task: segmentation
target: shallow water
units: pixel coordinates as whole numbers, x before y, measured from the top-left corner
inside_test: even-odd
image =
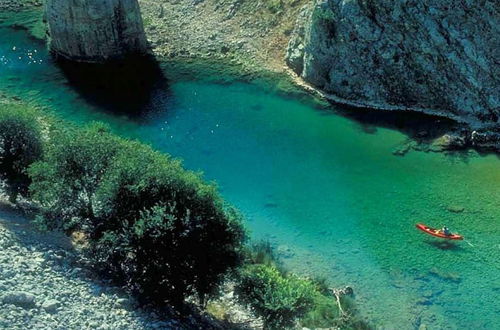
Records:
[[[106,121],[118,133],[148,142],[158,149],[184,159],[187,168],[204,171],[206,179],[216,180],[225,198],[242,210],[253,237],[269,239],[276,246],[288,265],[299,272],[324,276],[335,286],[352,285],[359,307],[366,317],[382,328],[418,328],[422,323],[433,328],[499,329],[500,301],[499,217],[500,213],[500,158],[495,155],[481,156],[474,152],[455,154],[412,152],[403,157],[394,156],[391,152],[408,138],[400,132],[379,126],[367,132],[360,123],[278,94],[259,84],[249,84],[228,80],[223,84],[207,79],[197,80],[196,75],[183,78],[165,71],[169,82],[154,90],[138,115],[117,114],[117,107],[104,107],[101,103],[82,96],[50,60],[43,44],[29,38],[25,31],[0,28],[0,91],[47,106],[62,118],[80,123],[96,120]],[[436,226],[446,225],[464,235],[473,246],[464,242],[445,244],[416,230],[413,226],[417,221]],[[450,212],[449,208],[464,208],[460,213]]]

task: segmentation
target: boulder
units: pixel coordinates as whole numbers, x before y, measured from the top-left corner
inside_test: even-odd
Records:
[[[463,136],[451,134],[446,134],[434,140],[431,145],[431,150],[436,151],[455,150],[460,149],[464,149],[468,144],[466,138]]]
[[[8,293],[2,297],[2,302],[5,304],[9,304],[17,306],[26,309],[28,309],[36,307],[36,303],[35,296],[29,293],[21,291],[18,291],[14,292]]]
[[[115,59],[121,59],[132,54],[144,54],[148,53],[148,47],[139,6],[137,0],[46,0],[46,12],[49,36],[49,47],[52,53],[63,58],[79,62],[100,63]]]
[[[41,307],[47,312],[50,313],[55,313],[60,305],[59,301],[58,301],[54,299],[49,299],[44,301]]]

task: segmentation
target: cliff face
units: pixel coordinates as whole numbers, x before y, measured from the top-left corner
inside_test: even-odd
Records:
[[[400,0],[396,1],[380,0],[316,0],[302,11],[288,48],[286,60],[289,66],[309,84],[350,104],[375,108],[394,109],[411,109],[444,116],[468,123],[472,129],[500,132],[500,2],[496,0]]]
[[[47,0],[46,9],[50,38],[50,50],[57,55],[70,60],[83,62],[98,63],[132,54],[145,54],[147,50],[147,43],[144,32],[140,10],[137,0]]]

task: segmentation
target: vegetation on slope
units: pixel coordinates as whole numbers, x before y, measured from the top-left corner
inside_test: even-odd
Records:
[[[202,302],[215,291],[226,275],[240,263],[245,234],[238,213],[224,204],[214,185],[203,182],[199,174],[184,170],[179,161],[154,151],[150,147],[114,136],[104,125],[94,124],[85,128],[79,128],[44,119],[45,124],[50,121],[46,139],[42,140],[39,125],[33,124],[41,120],[33,111],[16,106],[5,106],[0,109],[0,127],[6,127],[2,131],[0,160],[3,176],[12,179],[21,177],[23,186],[30,185],[31,198],[40,206],[40,213],[36,221],[48,228],[58,228],[70,233],[77,231],[84,234],[88,242],[87,252],[96,267],[125,285],[148,302],[182,304],[187,296],[197,295]],[[41,153],[42,142],[45,153]]]
[[[246,259],[244,265],[239,269],[235,292],[242,303],[250,308],[263,319],[264,329],[288,329],[298,325],[309,328],[329,328],[336,327],[344,329],[371,329],[370,325],[360,318],[349,295],[340,295],[336,297],[334,292],[323,279],[313,278],[303,278],[287,271],[281,262],[276,256],[272,247],[267,241],[252,245],[248,248],[245,254]]]
[[[238,212],[223,202],[214,185],[203,181],[200,174],[183,169],[180,162],[143,144],[115,136],[104,124],[96,123],[82,128],[47,117],[23,104],[0,104],[0,159],[1,179],[7,183],[9,193],[13,201],[20,195],[30,198],[38,207],[36,221],[41,228],[62,230],[69,234],[76,232],[86,240],[84,250],[95,269],[127,288],[144,303],[167,304],[182,307],[187,298],[197,297],[201,306],[205,306],[208,299],[216,296],[222,283],[229,278],[236,284],[235,290],[241,304],[247,306],[263,320],[266,329],[291,328],[298,324],[305,326],[353,326],[352,318],[346,318],[340,312],[335,300],[322,283],[290,274],[280,264],[269,245],[245,246],[245,230]]]
[[[7,192],[11,201],[15,201],[19,194],[26,196],[30,180],[27,174],[26,169],[42,156],[42,133],[41,126],[37,119],[33,110],[17,105],[11,105],[11,106],[0,108],[0,179],[6,181],[7,185]]]

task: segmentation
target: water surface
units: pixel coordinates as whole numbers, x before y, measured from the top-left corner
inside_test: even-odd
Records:
[[[366,131],[360,123],[281,95],[260,84],[248,84],[229,79],[223,84],[207,79],[169,74],[176,68],[166,68],[167,83],[153,91],[139,114],[129,115],[119,111],[121,106],[106,107],[74,87],[49,58],[43,44],[29,37],[25,31],[0,27],[0,91],[46,106],[60,117],[79,123],[100,120],[108,122],[117,133],[140,139],[161,150],[184,159],[185,167],[203,171],[206,178],[217,181],[224,197],[243,211],[253,237],[269,239],[276,246],[288,265],[298,272],[323,276],[336,286],[352,285],[362,313],[380,327],[410,329],[425,324],[430,328],[495,329],[500,325],[499,231],[500,201],[500,159],[494,155],[481,156],[474,152],[455,154],[412,152],[403,157],[394,156],[392,151],[407,139],[402,132],[382,127]],[[416,221],[438,226],[445,225],[464,235],[473,246],[463,242],[447,244],[423,234],[414,228]]]

